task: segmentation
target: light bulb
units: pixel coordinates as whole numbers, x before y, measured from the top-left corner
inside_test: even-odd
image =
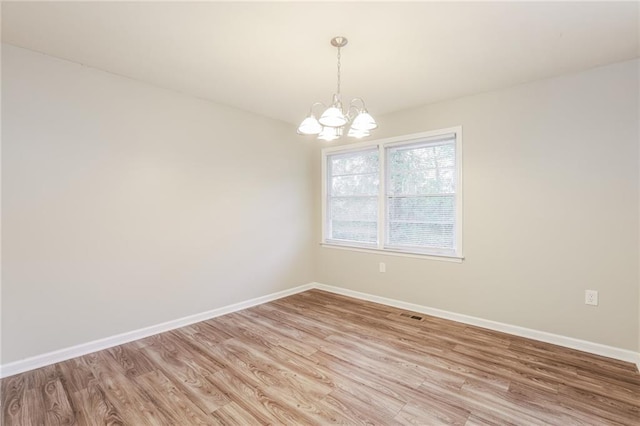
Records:
[[[335,106],[331,106],[323,113],[319,120],[320,124],[324,126],[335,127],[339,127],[344,125],[347,123],[347,119],[343,113],[339,108]]]
[[[348,135],[349,137],[362,138],[370,135],[370,133],[368,130],[364,130],[354,129],[353,127],[349,129]]]
[[[339,128],[331,127],[323,127],[323,128],[318,137],[319,139],[327,141],[332,141],[336,139],[340,136],[341,133]]]
[[[358,130],[372,130],[378,127],[377,123],[369,113],[365,110],[363,110],[354,119],[351,128]]]
[[[305,135],[316,135],[320,133],[322,129],[322,127],[316,118],[312,115],[305,118],[298,128],[297,133]]]

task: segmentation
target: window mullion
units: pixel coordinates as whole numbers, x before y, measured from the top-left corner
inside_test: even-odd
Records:
[[[378,217],[378,248],[383,249],[385,245],[386,231],[387,227],[386,204],[386,166],[385,147],[379,143],[378,148],[379,152],[378,156],[379,160],[379,170]]]
[[[322,183],[321,187],[322,207],[322,215],[321,234],[322,241],[326,241],[331,235],[329,216],[330,203],[328,193],[329,195],[329,189],[328,180],[331,175],[331,171],[330,164],[328,164],[328,156],[323,152],[321,168],[322,170]]]

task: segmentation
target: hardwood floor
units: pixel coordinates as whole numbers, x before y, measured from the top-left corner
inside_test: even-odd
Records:
[[[224,316],[1,380],[3,425],[184,425],[325,424],[426,425],[447,424],[470,425],[574,425],[640,425],[640,375],[632,364],[320,291],[313,290]]]

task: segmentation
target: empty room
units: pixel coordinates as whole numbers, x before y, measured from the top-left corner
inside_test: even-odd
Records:
[[[640,2],[56,2],[1,2],[1,201],[0,424],[9,426],[72,425],[640,425]]]

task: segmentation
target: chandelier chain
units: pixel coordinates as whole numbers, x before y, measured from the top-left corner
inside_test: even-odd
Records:
[[[339,46],[337,49],[337,90],[336,94],[340,95],[341,77],[341,49]]]

